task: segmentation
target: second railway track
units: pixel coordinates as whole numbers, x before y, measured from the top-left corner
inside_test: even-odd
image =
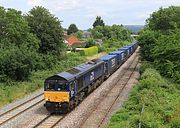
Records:
[[[56,126],[64,117],[62,114],[62,116],[58,115],[49,115],[46,117],[33,127],[34,128],[52,128]]]
[[[41,103],[44,101],[43,98],[43,93],[41,93],[37,95],[18,105],[0,114],[0,127],[2,127],[4,125],[17,117],[28,110]]]

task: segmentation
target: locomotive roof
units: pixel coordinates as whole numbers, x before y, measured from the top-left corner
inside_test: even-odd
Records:
[[[107,55],[103,56],[99,59],[104,60],[109,60],[117,56],[115,55]]]
[[[88,62],[82,64],[72,68],[73,69],[71,69],[67,71],[62,72],[51,77],[47,78],[48,79],[46,80],[55,78],[58,79],[63,79],[67,81],[68,82],[69,82],[75,79],[76,78],[80,77],[81,76],[90,70],[98,66],[103,63],[105,62],[99,59],[94,59],[96,60],[92,60]]]

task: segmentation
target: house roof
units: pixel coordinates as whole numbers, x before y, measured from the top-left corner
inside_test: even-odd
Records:
[[[78,38],[72,35],[69,36],[67,36],[66,39],[68,43],[68,45],[78,44],[82,42],[78,40]]]

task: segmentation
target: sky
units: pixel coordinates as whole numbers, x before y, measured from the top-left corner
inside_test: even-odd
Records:
[[[118,24],[129,25],[143,25],[145,24],[145,20],[155,11],[156,11],[161,7],[167,7],[172,5],[176,6],[180,6],[180,0],[0,0],[0,6],[2,6],[6,8],[13,8],[21,11],[24,13],[28,13],[29,10],[35,6],[42,6],[48,9],[48,10],[62,21],[62,26],[66,28],[72,23],[76,24],[79,29],[83,29],[84,30],[92,27],[92,25],[95,20],[96,16],[101,16],[104,21],[106,25]]]

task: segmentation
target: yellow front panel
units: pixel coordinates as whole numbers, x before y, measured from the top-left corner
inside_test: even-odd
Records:
[[[46,101],[55,102],[69,102],[70,97],[69,96],[69,92],[58,92],[46,91],[45,90],[44,95]]]

